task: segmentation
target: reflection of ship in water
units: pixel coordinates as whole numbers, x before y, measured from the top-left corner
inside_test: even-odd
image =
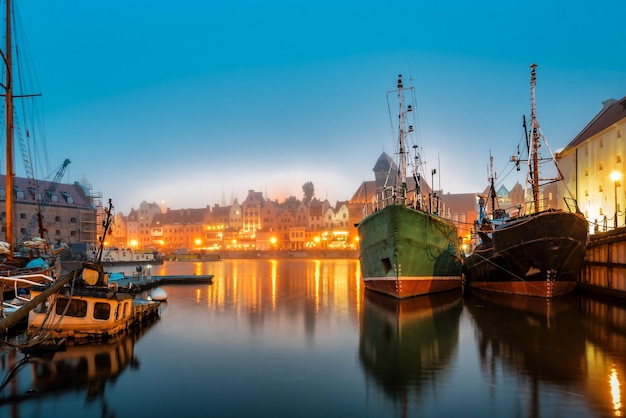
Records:
[[[557,393],[563,396],[572,396],[584,391],[582,384],[587,375],[586,354],[585,321],[578,308],[576,296],[570,295],[549,299],[529,296],[466,292],[464,305],[470,313],[477,327],[477,342],[481,366],[486,376],[495,387],[506,384],[508,373],[514,379],[523,383],[523,387],[518,396],[525,399],[526,412],[520,416],[535,417],[544,416],[542,408],[542,400],[548,403],[551,396]],[[500,370],[505,370],[504,376],[500,375]]]
[[[458,342],[460,316],[462,311],[461,292],[454,291],[438,293],[405,299],[397,299],[371,291],[366,291],[360,330],[359,357],[365,371],[392,400],[401,402],[405,407],[408,395],[418,393],[422,386],[435,380],[440,372],[447,366],[457,350]]]
[[[139,367],[139,362],[134,353],[134,345],[141,337],[157,320],[156,318],[142,327],[133,328],[133,331],[105,343],[67,345],[65,349],[51,353],[40,352],[40,356],[26,355],[18,361],[15,349],[0,353],[0,358],[4,375],[0,381],[0,406],[9,404],[14,407],[23,402],[28,402],[41,397],[60,396],[66,393],[75,393],[85,390],[86,402],[103,401],[103,411],[106,406],[104,394],[107,383],[113,382],[128,368],[134,369]],[[25,366],[30,365],[30,377]]]
[[[565,383],[580,380],[583,372],[582,364],[585,357],[585,342],[584,321],[577,308],[576,298],[568,296],[551,299],[527,296],[499,294],[494,295],[481,292],[467,292],[465,296],[465,305],[479,328],[478,339],[480,359],[486,365],[492,364],[500,358],[506,364],[512,365],[525,374],[530,376],[555,382]]]

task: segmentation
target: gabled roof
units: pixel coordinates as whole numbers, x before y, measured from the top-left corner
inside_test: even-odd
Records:
[[[392,167],[394,171],[396,171],[395,166],[396,168],[396,165],[392,158],[387,154],[387,153],[383,152],[382,153],[377,160],[374,167],[373,166],[373,171],[375,172],[379,171],[388,172],[390,171],[390,167]]]
[[[88,189],[76,181],[74,184],[58,183],[54,192],[48,195],[48,206],[55,206],[93,208],[91,197]],[[37,180],[34,188],[32,182],[27,178],[15,176],[14,179],[14,189],[18,189],[24,192],[24,198],[15,197],[15,203],[37,204],[38,202],[36,195],[37,191],[43,195],[51,186],[53,182],[41,180]],[[5,175],[0,175],[0,188],[4,188],[6,180]],[[57,197],[56,202],[52,198],[53,194]],[[5,201],[6,197],[1,197],[0,201]],[[73,201],[67,200],[70,195]]]
[[[350,200],[350,203],[364,203],[370,201],[374,196],[376,192],[376,183],[373,179],[372,181],[365,181],[361,183],[361,184]]]
[[[205,218],[205,216],[210,210],[207,208],[203,208],[199,209],[184,209],[172,210],[168,209],[167,213],[156,213],[152,220],[152,226],[163,225],[186,224],[184,225],[195,224],[202,224]]]
[[[611,99],[604,102],[603,108],[587,125],[564,149],[562,154],[575,148],[583,142],[609,127],[622,119],[626,118],[626,96],[619,100]]]

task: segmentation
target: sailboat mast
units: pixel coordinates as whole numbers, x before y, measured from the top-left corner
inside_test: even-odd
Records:
[[[403,86],[402,77],[401,73],[398,77],[397,87],[398,87],[399,115],[399,144],[400,166],[400,170],[402,194],[401,198],[403,205],[405,199],[407,184],[406,174],[407,166],[405,148],[405,127],[403,101]]]
[[[5,86],[6,90],[5,94],[6,116],[6,209],[6,241],[9,245],[10,252],[9,257],[13,257],[14,239],[14,179],[13,156],[13,107],[12,84],[12,41],[11,36],[12,32],[11,25],[11,4],[10,0],[6,0],[6,34],[5,55],[6,75]]]
[[[534,208],[535,212],[539,212],[539,166],[538,151],[540,144],[539,125],[536,116],[535,89],[536,81],[536,70],[537,65],[533,63],[530,67],[531,69],[531,118],[532,142],[530,152],[532,153],[531,172],[531,182]]]

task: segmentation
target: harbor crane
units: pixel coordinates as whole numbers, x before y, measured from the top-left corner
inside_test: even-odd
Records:
[[[22,236],[21,242],[31,239],[33,231],[36,225],[38,226],[39,235],[42,239],[47,229],[43,225],[43,214],[49,203],[52,196],[56,190],[64,174],[67,166],[72,162],[67,158],[57,172],[49,187],[44,192],[41,198],[38,202],[38,210],[28,224]]]

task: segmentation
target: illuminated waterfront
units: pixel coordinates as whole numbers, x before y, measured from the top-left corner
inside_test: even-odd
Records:
[[[170,262],[152,268],[153,274],[215,274],[213,285],[165,286],[169,296],[159,320],[142,334],[109,346],[71,348],[51,361],[26,364],[2,387],[0,417],[222,417],[261,416],[284,417],[556,417],[597,417],[620,416],[624,413],[621,387],[626,369],[626,310],[620,306],[575,296],[552,300],[520,298],[486,298],[452,292],[399,302],[363,292],[358,260],[225,260],[217,262]],[[2,379],[21,354],[2,352]]]

